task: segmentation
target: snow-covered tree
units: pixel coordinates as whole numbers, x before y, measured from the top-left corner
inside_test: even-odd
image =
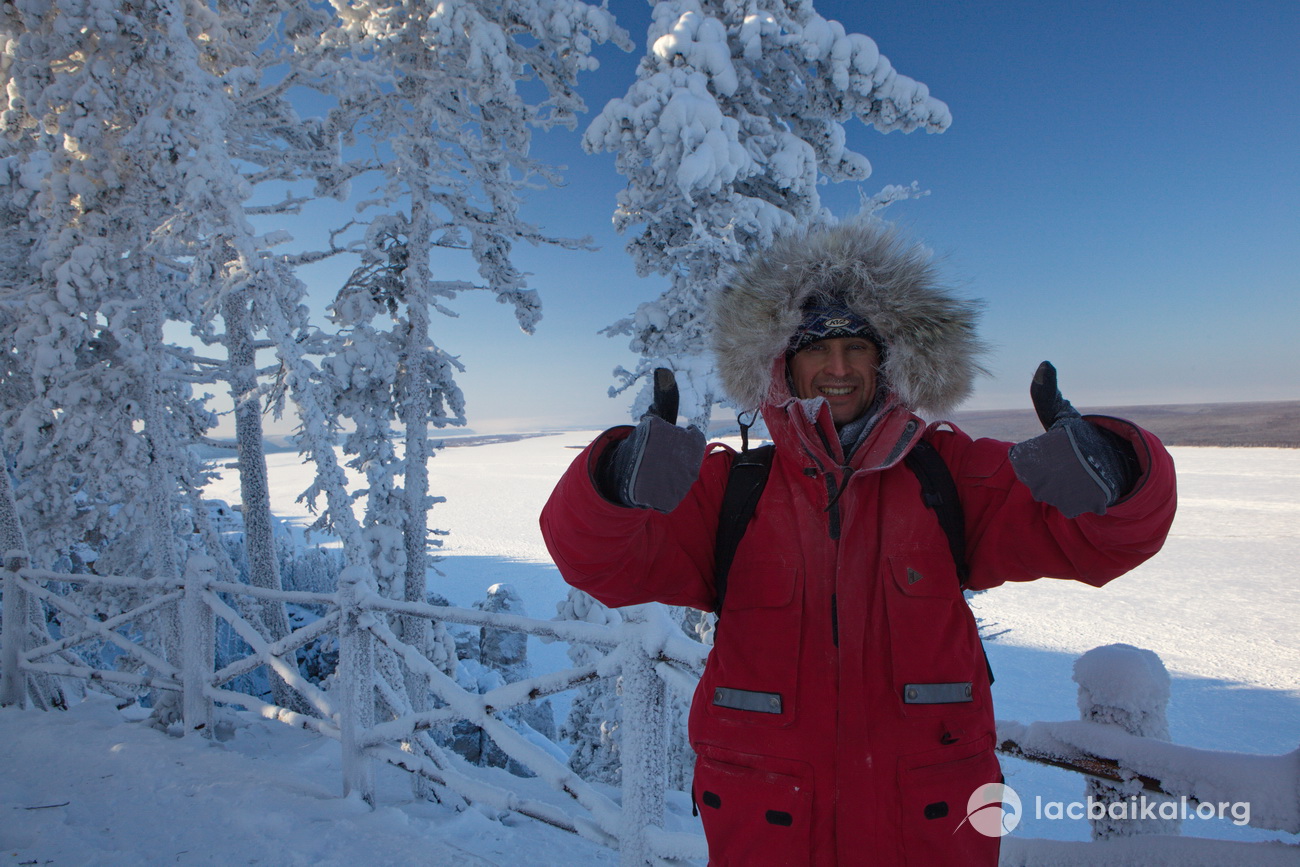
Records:
[[[872,40],[816,13],[810,0],[661,0],[656,4],[637,78],[624,97],[610,101],[584,135],[587,150],[616,152],[618,170],[628,178],[627,188],[619,194],[613,222],[619,231],[635,231],[627,247],[639,274],[668,276],[670,284],[658,298],[641,304],[632,316],[610,325],[606,334],[631,336],[630,348],[641,357],[634,370],[616,369],[620,393],[661,365],[679,372],[683,410],[704,430],[719,394],[708,359],[706,293],[749,251],[766,247],[783,227],[831,221],[816,192],[819,182],[865,179],[872,171],[867,158],[849,148],[844,124],[855,119],[883,131],[944,130],[950,122],[949,110],[920,83],[897,73]],[[649,403],[649,386],[642,388],[632,414],[639,415]],[[909,195],[906,188],[890,192],[884,200]]]
[[[367,561],[386,594],[409,601],[425,601],[430,560],[429,509],[440,500],[430,493],[428,463],[434,452],[430,429],[465,423],[465,404],[454,378],[460,363],[433,340],[432,313],[455,315],[448,305],[461,291],[487,290],[513,309],[519,326],[530,333],[540,317],[540,301],[512,260],[513,245],[520,241],[578,246],[579,242],[548,237],[518,213],[525,189],[558,180],[553,170],[528,155],[533,129],[572,123],[583,105],[575,89],[578,72],[596,67],[590,51],[597,42],[626,40],[606,9],[577,0],[479,2],[454,0],[431,4],[402,0],[334,0],[338,25],[324,34],[321,70],[339,104],[329,117],[353,156],[363,141],[371,150],[347,162],[347,173],[373,172],[373,197],[358,206],[366,226],[361,262],[330,307],[337,331],[314,378],[325,417],[354,426],[344,445],[353,465],[366,473],[366,509],[362,529]],[[418,617],[397,617],[394,634],[449,671],[455,662],[445,628]],[[421,676],[403,675],[395,658],[379,653],[388,713],[423,709],[428,699]],[[474,263],[481,283],[446,274],[462,259]],[[408,746],[436,759],[434,745],[421,733]],[[330,503],[328,520],[338,521],[340,508]]]
[[[188,88],[208,110],[202,118],[193,118],[196,177],[206,182],[191,185],[183,212],[169,227],[179,257],[190,265],[192,330],[203,342],[224,347],[225,360],[206,360],[212,380],[227,385],[234,409],[247,579],[255,586],[279,590],[282,584],[269,498],[262,422],[268,387],[258,361],[260,352],[303,340],[305,327],[299,308],[306,289],[291,270],[295,258],[274,250],[284,232],[259,233],[251,222],[299,212],[304,199],[288,194],[273,200],[262,190],[274,186],[288,190],[304,181],[314,182],[316,196],[342,196],[347,189],[336,142],[319,119],[301,117],[288,96],[290,89],[317,84],[312,68],[329,15],[308,5],[269,0],[221,0],[211,5],[189,4],[189,28],[199,36],[180,59]],[[283,637],[290,628],[283,604],[243,604],[243,613],[270,641]],[[277,676],[270,677],[276,703],[299,710],[306,709]],[[282,314],[299,324],[290,331],[271,326]],[[298,260],[325,254],[300,254]]]
[[[464,424],[464,399],[453,378],[460,362],[434,346],[426,345],[414,356],[408,355],[409,324],[406,320],[405,270],[408,256],[400,218],[380,217],[371,222],[362,253],[363,264],[353,272],[331,306],[331,318],[338,329],[329,354],[322,360],[320,379],[339,419],[352,423],[342,442],[349,466],[363,473],[367,484],[355,495],[365,497],[364,529],[369,559],[382,593],[394,598],[406,598],[408,585],[419,601],[424,601],[429,529],[421,516],[415,523],[422,542],[419,553],[412,554],[408,545],[410,514],[415,505],[399,481],[410,459],[422,449],[429,458],[427,427]],[[411,476],[417,487],[424,485],[421,515],[442,499],[427,494],[427,474],[411,466]],[[416,419],[416,433],[425,432],[414,452],[403,440],[403,417]],[[419,392],[405,401],[404,382]],[[411,621],[412,628],[422,628],[420,621]]]
[[[362,210],[380,215],[369,224],[362,265],[333,307],[348,340],[336,355],[333,372],[345,386],[349,360],[387,375],[388,392],[369,408],[376,420],[352,419],[375,433],[395,419],[404,444],[400,460],[392,449],[382,456],[404,480],[389,496],[397,512],[384,514],[383,524],[403,528],[401,598],[423,601],[428,558],[430,428],[464,423],[464,403],[454,380],[457,363],[433,342],[430,312],[451,313],[445,303],[467,289],[484,288],[513,309],[520,328],[531,333],[540,317],[540,302],[510,258],[515,242],[577,244],[547,236],[519,216],[521,195],[529,186],[557,180],[553,170],[528,155],[532,129],[572,123],[583,105],[575,89],[578,73],[597,65],[589,53],[595,42],[626,40],[606,9],[578,0],[413,3],[402,0],[339,0],[333,4],[341,24],[331,37],[338,61],[336,126],[375,144],[377,153],[364,164],[379,171],[377,195]],[[452,250],[468,251],[483,281],[481,286],[436,275],[434,255]],[[370,325],[377,313],[391,320],[389,329]],[[354,402],[349,408],[364,414],[367,408]]]
[[[269,251],[271,240],[250,227],[247,200],[261,182],[327,176],[332,149],[316,124],[300,122],[283,93],[300,75],[262,73],[281,60],[275,48],[313,17],[309,6],[289,13],[276,0],[149,0],[145,2],[6,5],[8,106],[2,121],[10,156],[10,220],[29,228],[32,242],[17,260],[26,276],[5,298],[16,357],[6,396],[4,426],[19,476],[32,488],[34,528],[46,551],[94,555],[101,569],[136,572],[175,578],[189,546],[204,545],[230,579],[234,573],[201,499],[202,472],[187,447],[202,440],[214,420],[190,387],[225,380],[235,399],[251,582],[279,588],[266,492],[254,330],[293,316],[303,287]],[[204,359],[163,339],[166,322],[184,322],[209,342],[225,342],[227,360]],[[272,639],[288,631],[282,605],[245,606],[245,615]],[[291,209],[293,201],[261,208],[267,212]],[[284,329],[275,332],[281,342],[298,336]],[[222,334],[212,332],[217,317],[225,321]]]
[[[19,177],[37,173],[27,215],[35,232],[25,272],[36,277],[5,300],[13,305],[13,345],[24,360],[30,400],[6,408],[5,428],[16,462],[16,475],[34,518],[28,530],[54,544],[40,549],[64,553],[79,544],[97,548],[99,567],[134,572],[169,582],[178,579],[191,537],[186,505],[202,482],[202,470],[184,448],[212,424],[212,417],[190,391],[190,366],[173,354],[164,337],[164,323],[184,315],[189,287],[171,257],[166,228],[195,184],[192,168],[206,156],[195,149],[187,121],[204,110],[186,75],[193,46],[177,3],[158,0],[125,5],[95,2],[71,5],[21,4],[5,8],[14,59],[7,69],[8,106],[2,128],[21,161]],[[178,625],[163,611],[156,619],[162,645],[170,656],[179,650]]]
[[[458,679],[463,687],[473,692],[484,693],[499,686],[531,678],[534,673],[528,658],[528,634],[485,626],[468,632],[460,643]],[[516,775],[531,776],[526,767],[506,754],[482,729],[467,721],[455,725],[453,745],[457,752],[469,761],[482,766],[503,767]],[[546,744],[555,741],[556,731],[552,707],[549,701],[534,701],[501,712],[502,720],[533,742]],[[486,612],[528,616],[523,602],[516,590],[509,584],[496,584],[488,588],[486,598],[475,603],[475,608]]]
[[[28,210],[37,234],[31,249],[28,273],[39,276],[8,299],[21,311],[16,341],[35,350],[27,371],[33,382],[33,400],[21,410],[35,415],[13,430],[24,436],[20,455],[43,447],[60,456],[51,465],[86,468],[122,465],[115,458],[128,457],[122,473],[98,473],[80,480],[84,492],[98,485],[134,485],[134,502],[150,501],[151,555],[156,572],[175,573],[175,543],[165,506],[155,502],[149,488],[165,499],[175,487],[167,477],[178,472],[173,437],[188,435],[186,415],[200,425],[203,421],[162,339],[162,325],[185,286],[156,243],[156,231],[171,216],[181,177],[175,169],[178,144],[166,115],[175,107],[176,90],[153,61],[168,50],[150,39],[166,11],[153,4],[118,12],[109,4],[85,4],[79,21],[69,9],[28,11],[20,24],[29,38],[17,38],[18,55],[11,69],[8,132],[26,138],[20,176],[34,175],[36,191]]]

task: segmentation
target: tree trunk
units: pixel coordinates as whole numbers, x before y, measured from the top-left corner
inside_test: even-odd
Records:
[[[174,511],[176,487],[175,456],[162,398],[163,313],[159,285],[145,269],[137,269],[133,275],[148,294],[140,332],[143,351],[139,369],[142,433],[148,447],[147,484],[145,498],[149,543],[147,577],[169,586],[179,584],[180,574]],[[164,658],[178,669],[182,669],[182,641],[180,619],[175,607],[165,607],[157,613]],[[181,719],[180,695],[162,690],[154,693],[151,719],[154,724],[164,727]]]
[[[428,559],[428,480],[430,399],[424,361],[429,342],[429,317],[425,294],[430,280],[428,210],[418,189],[412,193],[412,223],[408,232],[407,327],[403,350],[402,381],[399,395],[404,433],[403,538],[406,557],[402,597],[407,601],[426,602]],[[400,637],[427,658],[431,656],[430,625],[421,617],[401,617],[397,625]],[[426,710],[431,705],[425,678],[408,670],[403,685],[415,712]],[[424,798],[437,797],[430,787],[415,777],[415,795]]]
[[[261,406],[258,394],[255,353],[247,303],[241,293],[232,293],[226,297],[223,309],[225,324],[225,343],[229,358],[228,378],[234,406],[245,548],[249,564],[249,581],[252,586],[276,590],[282,589],[274,538],[264,446]],[[262,635],[272,641],[281,639],[291,631],[283,603],[268,600],[258,602],[256,608],[260,622],[254,624]],[[307,703],[274,672],[267,669],[275,704],[300,712],[307,712]]]

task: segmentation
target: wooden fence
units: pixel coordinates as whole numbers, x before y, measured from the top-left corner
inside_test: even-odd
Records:
[[[8,556],[3,573],[4,604],[1,705],[25,705],[33,677],[71,678],[178,698],[186,736],[210,736],[217,704],[238,707],[339,740],[343,747],[342,790],[375,803],[375,762],[394,764],[465,800],[527,816],[619,850],[622,864],[637,865],[707,857],[702,836],[665,831],[667,690],[694,684],[709,648],[689,640],[658,605],[626,611],[626,623],[616,628],[575,621],[548,621],[461,608],[394,601],[380,596],[366,575],[346,569],[335,594],[267,590],[215,580],[215,565],[208,557],[194,557],[179,587],[139,578],[56,573],[27,567],[22,555]],[[472,693],[394,633],[389,616],[501,629],[598,648],[601,658],[581,666],[503,685],[484,694]],[[622,678],[623,713],[621,805],[500,719],[502,711],[604,678]],[[455,755],[426,738],[413,749],[419,733],[463,720],[482,728],[504,752],[564,796],[568,807],[525,797],[488,781]],[[311,606],[325,614],[272,644],[231,604],[236,597]],[[380,653],[401,662],[403,675],[423,679],[436,706],[377,721],[375,705],[402,706],[375,662]],[[62,584],[134,589],[146,597],[139,606],[102,621],[55,588]],[[339,670],[328,692],[299,673],[294,651],[330,632],[338,636]],[[306,711],[278,706],[231,688],[231,682],[263,665],[275,673],[305,702]],[[251,650],[214,671],[216,619],[225,620]],[[140,638],[158,633],[158,618],[178,618],[181,625],[180,659],[170,659]],[[33,644],[29,618],[34,600],[59,612],[60,637]],[[108,642],[119,654],[114,669],[92,668],[74,650],[88,642]]]

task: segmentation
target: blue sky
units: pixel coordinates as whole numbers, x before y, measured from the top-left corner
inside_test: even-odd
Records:
[[[1083,406],[1300,399],[1300,266],[1300,4],[1292,0],[1235,0],[1231,2],[956,2],[825,2],[817,11],[873,38],[898,71],[926,83],[952,109],[953,125],[943,135],[881,133],[856,124],[849,138],[875,167],[866,183],[823,187],[823,201],[840,217],[855,212],[859,193],[916,181],[930,196],[892,206],[885,214],[935,250],[954,285],[987,303],[982,332],[994,348],[969,409],[1027,407],[1029,378],[1040,359],[1055,361],[1066,396]],[[598,253],[524,249],[518,258],[543,298],[544,317],[535,336],[520,334],[509,310],[484,297],[464,296],[455,303],[461,318],[435,320],[435,340],[462,360],[470,428],[489,431],[623,424],[630,399],[606,397],[614,365],[635,363],[625,340],[596,333],[662,291],[662,280],[637,278],[610,221],[616,193],[624,184],[611,155],[583,155],[577,140],[590,115],[627,88],[643,45],[650,6],[640,0],[612,0],[611,7],[638,45],[631,56],[607,46],[599,52],[603,68],[582,81],[589,112],[578,129],[538,136],[535,154],[568,166],[566,187],[536,195],[525,212],[553,234],[593,237]],[[324,286],[333,278],[323,271],[306,275]]]

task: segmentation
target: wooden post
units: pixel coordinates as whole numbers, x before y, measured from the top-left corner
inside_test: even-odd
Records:
[[[181,613],[182,633],[182,675],[183,697],[182,701],[183,727],[185,736],[197,735],[212,738],[213,706],[206,690],[213,680],[215,658],[215,630],[214,615],[204,600],[205,587],[215,577],[216,563],[210,556],[194,555],[187,563]]]
[[[1079,686],[1078,703],[1082,720],[1119,726],[1133,735],[1166,741],[1170,740],[1167,718],[1167,708],[1170,696],[1170,677],[1158,655],[1151,651],[1124,644],[1114,644],[1093,649],[1082,655],[1074,665],[1073,678]],[[1086,783],[1085,798],[1093,839],[1098,840],[1154,834],[1175,835],[1180,832],[1181,820],[1160,817],[1159,806],[1170,799],[1143,790],[1142,781],[1135,779],[1123,785],[1090,778]]]
[[[360,600],[369,583],[369,575],[362,567],[348,567],[340,574],[338,596],[340,610],[338,687],[342,695],[339,725],[342,752],[344,797],[356,791],[367,804],[375,805],[374,762],[359,745],[361,738],[374,724],[375,699],[373,639],[364,621],[374,615],[360,606]]]
[[[29,603],[27,594],[21,585],[18,572],[28,565],[28,555],[3,455],[0,451],[0,565],[3,569],[3,632],[0,636],[0,706],[26,707],[27,679],[20,666],[21,656],[30,627],[28,620]]]
[[[17,568],[12,562],[18,558],[5,558],[3,572],[3,633],[0,638],[0,706],[10,706],[25,707],[27,690],[26,678],[20,667],[20,660],[28,627],[26,614],[28,609],[27,596],[20,583]]]
[[[667,787],[666,722],[667,700],[665,686],[655,670],[654,661],[638,646],[628,656],[622,670],[621,690],[622,696],[622,825],[620,831],[620,867],[645,867],[654,863],[646,832],[651,827],[663,827],[665,815],[665,792]],[[628,613],[631,623],[646,625],[645,610],[631,609]],[[640,644],[639,631],[634,628],[632,640]]]

